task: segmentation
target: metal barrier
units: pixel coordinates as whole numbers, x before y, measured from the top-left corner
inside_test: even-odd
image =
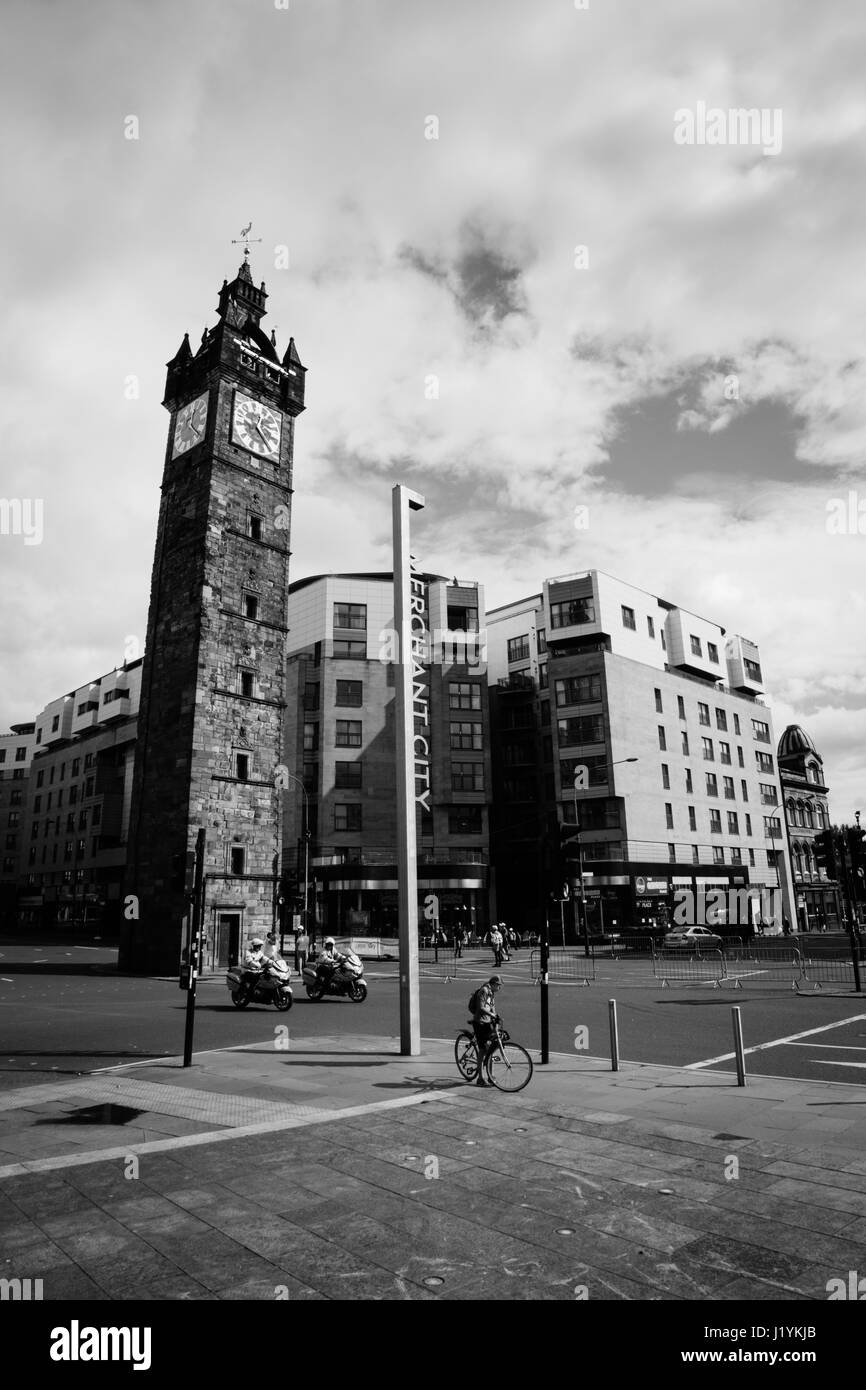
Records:
[[[460,966],[464,965],[464,974],[470,973],[470,967],[478,968],[475,961],[464,963],[463,956],[457,956],[453,947],[441,946],[437,948],[431,947],[419,947],[418,953],[419,965],[419,976],[426,978],[433,978],[445,980],[456,979],[460,973]]]
[[[663,988],[668,987],[671,982],[704,983],[712,983],[714,988],[720,988],[722,980],[726,977],[726,969],[725,960],[720,950],[700,952],[688,952],[681,950],[662,950],[656,952],[653,957],[653,974],[657,979],[661,979]]]
[[[743,984],[760,984],[778,981],[789,983],[792,990],[798,988],[803,972],[801,954],[797,945],[755,940],[738,946],[725,945],[724,954],[726,969],[726,980],[730,980],[735,988],[743,989]]]
[[[803,955],[801,978],[796,987],[801,990],[810,985],[814,986],[814,992],[820,992],[824,984],[828,983],[845,987],[853,991],[858,987],[853,960],[850,954],[846,956],[830,956],[822,954],[817,956]],[[866,954],[862,945],[858,949],[858,961],[861,984],[866,974]],[[804,942],[806,953],[809,946]]]
[[[588,957],[582,948],[571,949],[558,947],[552,947],[548,954],[548,980],[552,983],[580,983],[587,986],[596,979],[596,962],[593,950]],[[534,948],[530,953],[530,972],[533,983],[538,984],[541,979],[541,951]]]

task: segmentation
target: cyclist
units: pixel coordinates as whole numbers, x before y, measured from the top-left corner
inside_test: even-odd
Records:
[[[480,1086],[488,1086],[484,1078],[484,1063],[488,1051],[495,1038],[494,1025],[500,1021],[500,1017],[495,1008],[495,996],[502,986],[502,977],[494,973],[484,985],[476,992],[473,1028],[478,1054],[478,1069],[476,1084]]]

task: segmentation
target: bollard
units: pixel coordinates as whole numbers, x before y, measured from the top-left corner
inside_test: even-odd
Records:
[[[740,1007],[734,1006],[732,1010],[732,1018],[736,1058],[738,1085],[742,1087],[746,1086],[745,1065]]]
[[[610,1040],[612,1071],[617,1072],[619,1069],[619,1056],[618,1031],[615,1000],[608,1000],[609,1016]]]

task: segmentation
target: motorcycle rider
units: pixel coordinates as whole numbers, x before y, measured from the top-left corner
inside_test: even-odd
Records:
[[[329,936],[325,939],[323,950],[316,963],[316,971],[317,979],[326,989],[334,972],[347,958],[344,954],[338,951],[333,937]]]
[[[267,959],[263,951],[264,943],[262,937],[253,937],[250,942],[244,957],[244,966],[242,978],[242,988],[246,996],[250,996],[253,992],[256,982],[263,972],[267,963]]]

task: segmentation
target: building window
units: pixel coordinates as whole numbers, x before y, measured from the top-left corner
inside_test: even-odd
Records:
[[[702,657],[702,647],[700,638],[694,635],[690,635],[691,654]]]
[[[15,761],[18,762],[26,762],[27,750],[26,746],[20,746],[16,748]]]
[[[34,813],[39,813],[41,810],[41,805],[42,799],[41,795],[37,795],[34,797],[33,810]]]
[[[714,761],[714,752],[712,738],[702,737],[702,755],[704,760]]]
[[[334,832],[360,832],[362,828],[362,807],[357,804],[336,804],[334,808]]]
[[[242,846],[232,845],[230,852],[230,871],[233,876],[242,876],[245,872],[245,850]]]
[[[539,689],[542,690],[546,690],[549,684],[548,673],[548,663],[540,663],[538,667]]]
[[[594,602],[591,598],[578,598],[565,602],[551,603],[551,626],[555,629],[592,623],[596,621]]]
[[[623,627],[632,630],[636,630],[635,613],[632,608],[622,605],[621,607],[622,623]]]
[[[320,682],[316,681],[307,681],[304,686],[304,690],[302,698],[302,706],[304,710],[311,711],[318,711],[320,698]]]
[[[9,811],[7,823],[9,829],[17,828],[20,820],[20,812],[14,811]]]
[[[718,730],[727,732],[727,717],[726,712],[722,709],[716,708],[715,712],[716,720],[716,726]]]
[[[43,786],[44,778],[44,770],[37,771],[36,783],[36,787],[39,788]]]
[[[484,791],[484,773],[483,762],[453,762],[451,774],[452,791]]]
[[[259,600],[257,596],[249,594],[244,594],[243,599],[243,613],[246,619],[257,620],[259,615]]]
[[[608,785],[608,771],[606,754],[589,756],[584,755],[579,759],[560,759],[560,778],[564,789],[572,790],[577,766],[582,765],[587,768],[589,786],[593,787],[604,786]]]
[[[746,675],[751,682],[759,684],[762,682],[761,670],[759,664],[748,659],[744,659],[744,667]]]
[[[240,753],[235,754],[235,775],[238,780],[247,781],[249,777],[250,758],[248,754]]]
[[[747,812],[744,816],[745,826],[745,832],[747,836],[752,836],[752,832],[751,817]]]
[[[52,720],[52,732],[58,731],[59,727],[60,717],[59,715],[55,715]]]
[[[727,811],[727,819],[728,833],[732,835],[739,835],[738,816],[737,812]]]
[[[52,806],[53,793],[49,791],[47,795],[46,804],[46,810],[50,810]]]
[[[366,631],[367,625],[367,608],[365,604],[342,603],[334,603],[333,628],[353,630]]]
[[[776,788],[773,784],[759,783],[759,791],[761,803],[765,805],[770,805],[774,806],[778,804],[778,796]]]
[[[755,864],[755,851],[751,847],[748,851],[749,857],[749,866],[754,868]]]
[[[709,661],[715,664],[719,664],[719,654],[717,645],[708,641],[707,645],[708,657]]]
[[[676,848],[675,844],[669,843],[668,846],[668,857],[670,862],[676,862]]]
[[[303,762],[302,781],[304,789],[309,793],[316,793],[318,785],[318,764],[315,762]]]
[[[657,688],[654,689],[655,706],[656,712],[663,713],[663,704],[661,690]]]
[[[756,750],[756,759],[758,767],[760,771],[773,774],[774,770],[773,756]]]
[[[361,707],[363,702],[363,682],[359,680],[344,680],[338,679],[336,683],[336,692],[335,705],[343,707]]]
[[[678,712],[678,716],[681,720],[686,718],[685,706],[683,697],[678,695],[677,698]]]
[[[449,708],[460,710],[481,710],[481,685],[477,682],[449,682]]]
[[[710,727],[710,717],[709,706],[706,704],[698,702],[699,723],[703,726]]]
[[[10,793],[10,806],[18,806],[22,804],[22,793],[20,789],[13,789]]]
[[[719,809],[712,808],[709,813],[710,825],[710,832],[716,834],[721,834],[722,830],[721,813]]]
[[[366,659],[366,643],[362,641],[356,641],[345,639],[334,639],[333,646],[333,655],[334,659],[362,660]]]
[[[713,862],[716,864],[724,864],[725,862],[724,848],[721,846],[713,846]]]
[[[687,768],[685,770],[686,793],[691,794],[693,790],[692,774],[691,769]]]
[[[98,803],[93,806],[91,820],[92,826],[98,826],[101,822],[101,807]]]
[[[262,538],[262,517],[251,513],[248,516],[248,535],[254,540],[259,542]]]
[[[66,826],[66,832],[69,833],[74,831],[75,827],[75,817],[74,813],[70,813],[67,815]]]
[[[482,807],[468,806],[449,812],[448,819],[448,834],[458,836],[482,835]]]
[[[84,791],[84,797],[91,797],[94,793],[94,776],[90,776],[86,779]]]
[[[653,617],[647,615],[647,626],[648,636],[650,639],[654,639],[655,634]]]
[[[694,806],[689,806],[688,809],[689,827],[690,831],[696,831],[697,828],[696,823],[696,812]]]
[[[537,631],[537,651],[539,656],[547,653],[546,629],[540,628]]]
[[[666,749],[666,736],[664,726],[658,726],[658,737],[660,750],[665,751]]]
[[[726,765],[731,765],[732,762],[730,745],[728,743],[720,741],[720,762]]]
[[[251,671],[242,670],[240,673],[240,692],[243,697],[253,697],[254,693],[254,675]]]
[[[666,828],[674,828],[673,808],[671,803],[665,803]]]
[[[756,720],[752,720],[753,733],[755,740],[766,743],[770,743],[771,741],[769,726],[766,722]]]
[[[80,769],[80,758],[75,758],[72,760],[71,771],[71,776],[78,776]]]
[[[706,773],[706,794],[709,796],[718,797],[718,788],[716,775],[712,773]]]
[[[692,863],[696,865],[700,863],[700,849],[698,845],[692,845]]]
[[[69,840],[64,843],[64,861],[68,861],[72,859],[73,842]]]
[[[556,704],[560,706],[574,705],[584,703],[597,702],[601,700],[601,680],[600,675],[587,675],[583,676],[555,680],[554,684]]]
[[[579,745],[604,742],[604,718],[602,714],[595,715],[575,716],[570,718],[558,720],[558,737],[560,746]]]
[[[509,663],[525,660],[529,658],[529,640],[528,633],[524,635],[509,639],[507,645],[507,658]]]
[[[317,722],[305,722],[303,736],[303,748],[304,752],[313,752],[318,751],[319,743],[319,726]]]
[[[737,736],[741,735],[740,720],[738,714],[734,713],[733,717],[734,723],[734,731]]]
[[[666,763],[661,765],[662,777],[662,781],[663,789],[670,789],[670,780],[669,767]]]
[[[450,722],[450,746],[452,750],[474,750],[479,751],[483,748],[482,737],[482,725],[479,721],[471,722]]]
[[[87,825],[87,809],[83,808],[79,814],[79,829],[86,829]]]
[[[728,776],[723,776],[723,791],[725,799],[735,799],[735,793],[734,782],[732,778]]]
[[[682,752],[684,756],[689,756],[689,743],[688,734],[684,729],[681,733]]]
[[[358,761],[336,761],[334,786],[341,789],[352,788],[362,788],[362,763]]]
[[[72,785],[69,790],[69,804],[72,805],[77,803],[79,794],[79,787]]]
[[[739,847],[732,847],[730,851],[731,861],[732,865],[742,865],[742,853]]]
[[[360,747],[362,743],[362,722],[354,720],[343,720],[337,719],[336,726],[335,746],[340,747]]]
[[[780,838],[782,833],[779,819],[775,817],[764,817],[764,826],[765,838],[774,839]]]
[[[13,769],[12,774],[12,780],[24,780],[25,774],[24,769]]]

